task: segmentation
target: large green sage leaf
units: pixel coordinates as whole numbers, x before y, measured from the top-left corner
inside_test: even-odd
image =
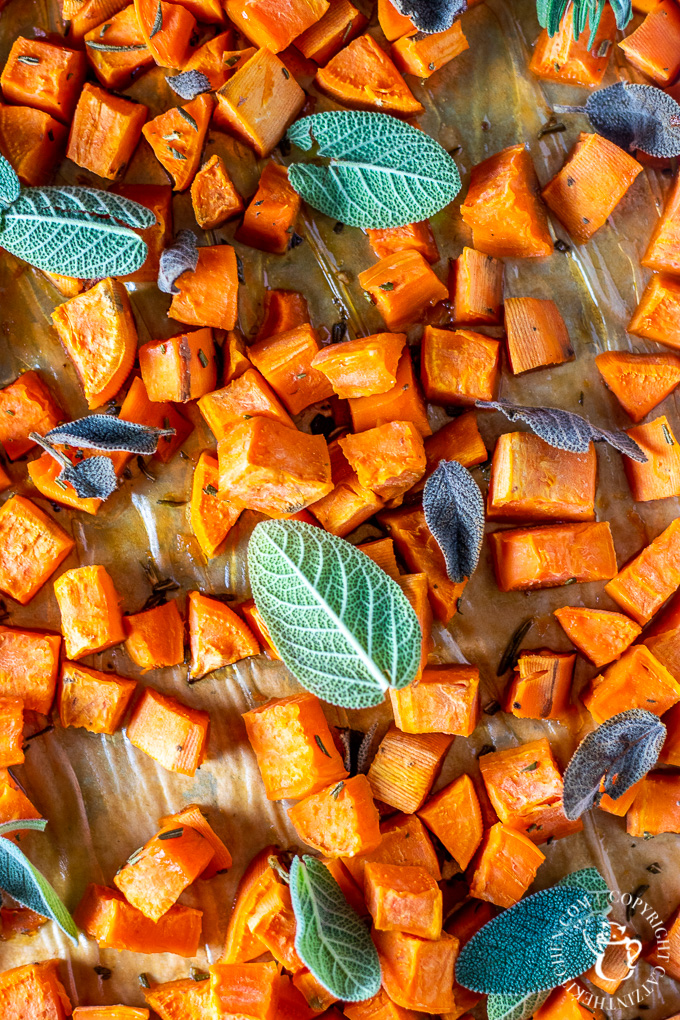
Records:
[[[288,169],[290,183],[306,202],[337,221],[360,228],[391,228],[426,219],[454,200],[461,186],[460,176],[454,161],[440,144],[423,132],[387,114],[372,112],[332,111],[312,115],[299,120],[288,129],[289,140],[304,150],[310,150],[315,141],[318,145],[318,156],[330,158],[330,164],[293,163]]]
[[[334,996],[345,1001],[361,1001],[376,995],[381,986],[381,969],[377,952],[366,927],[347,902],[339,886],[326,867],[312,856],[294,857],[290,870],[290,891],[296,922],[295,948],[302,961],[321,984]]]
[[[141,237],[130,228],[144,228],[153,225],[156,217],[149,209],[125,198],[100,190],[75,187],[25,188],[13,204],[4,210],[0,231],[0,246],[42,270],[80,278],[90,278],[123,275],[133,272],[143,264],[147,254],[147,246]]]
[[[349,708],[363,708],[381,703],[388,688],[403,688],[416,677],[421,653],[421,629],[415,613],[398,585],[368,557],[345,540],[333,536],[316,527],[297,521],[272,520],[259,523],[254,530],[248,547],[248,566],[254,599],[280,657],[303,686],[327,702]]]
[[[0,154],[0,203],[7,204],[14,202],[19,196],[21,189],[19,178],[8,160]]]
[[[0,887],[22,905],[38,913],[55,921],[64,933],[77,942],[78,931],[72,917],[51,885],[26,857],[20,848],[8,839],[0,838]],[[0,837],[15,831],[29,829],[43,831],[48,822],[43,819],[20,819],[0,825]]]

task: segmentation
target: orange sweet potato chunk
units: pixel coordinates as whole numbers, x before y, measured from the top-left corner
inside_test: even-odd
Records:
[[[319,699],[308,692],[279,699],[274,699],[259,707],[251,710],[243,715],[249,740],[257,759],[268,800],[300,799],[346,779],[348,775],[334,742]]]
[[[421,376],[426,397],[432,402],[442,404],[474,404],[475,400],[494,401],[500,374],[500,342],[470,330],[459,330],[453,331],[425,325],[421,349]]]
[[[312,366],[323,373],[330,382],[336,395],[342,399],[364,397],[385,393],[395,386],[397,369],[407,336],[402,333],[381,333],[324,347],[313,357]]]
[[[680,518],[676,518],[666,529],[621,569],[605,587],[606,592],[626,612],[641,625],[647,623],[655,613],[680,585]]]
[[[283,3],[272,0],[226,0],[227,15],[240,31],[256,46],[265,47],[275,54],[284,50],[300,35],[320,20],[329,8],[328,0],[287,0]]]
[[[114,1006],[98,1006],[76,1007],[72,1016],[74,1020],[148,1020],[149,1016],[149,1009],[132,1007],[121,1005]]]
[[[412,734],[403,732],[393,724],[383,738],[367,773],[368,781],[374,797],[399,811],[411,814],[422,807],[441,769],[444,760],[453,740],[453,736],[441,733]]]
[[[79,497],[70,482],[66,482],[59,478],[62,465],[46,452],[28,464],[28,475],[31,481],[41,495],[45,498],[65,505],[92,515],[96,515],[103,501],[94,497]],[[77,450],[68,447],[61,450],[72,463],[77,463]],[[83,452],[84,457],[97,455],[94,451]]]
[[[642,265],[656,272],[670,274],[674,276],[680,275],[680,251],[678,245],[680,234],[680,176],[676,176],[674,183],[666,201],[663,213],[656,224],[646,251],[641,260]],[[677,288],[673,288],[669,295],[672,299],[672,306],[677,302]]]
[[[234,425],[255,417],[269,418],[295,429],[293,421],[264,377],[255,368],[247,368],[244,372],[223,388],[208,393],[199,399],[198,407],[217,440],[223,439]]]
[[[167,68],[183,67],[190,53],[190,42],[197,27],[196,20],[191,11],[180,5],[159,0],[134,0],[135,8],[145,41],[157,64]],[[160,27],[158,23],[158,15],[160,9]]]
[[[504,305],[508,356],[512,372],[516,374],[549,365],[561,364],[574,358],[574,353],[565,323],[554,302],[550,300],[523,297],[519,298],[507,298]]]
[[[24,702],[24,709],[45,715],[49,714],[55,692],[59,665],[60,635],[14,628],[0,625],[0,696],[19,696]]]
[[[85,79],[87,67],[84,54],[77,50],[69,49],[41,39],[30,39],[20,36],[14,41],[0,78],[3,99],[9,103],[37,108],[67,125],[72,117]]]
[[[341,448],[338,440],[333,440],[328,447],[333,487],[329,493],[309,506],[309,510],[325,530],[339,537],[345,537],[384,507],[384,501],[372,491],[362,486],[355,471],[351,467]]]
[[[232,911],[229,918],[225,946],[221,962],[226,963],[243,963],[261,956],[265,951],[263,944],[250,930],[248,924],[259,904],[270,888],[280,880],[270,864],[271,858],[278,860],[278,852],[275,846],[266,846],[249,863],[238,885]]]
[[[140,268],[132,273],[118,278],[125,281],[140,282],[156,282],[158,274],[161,253],[170,242],[172,235],[173,218],[172,209],[172,188],[168,185],[122,184],[114,186],[115,193],[145,206],[153,212],[156,222],[147,228],[134,228],[146,242],[148,253],[146,259]]]
[[[647,462],[641,463],[627,457],[623,457],[624,468],[633,499],[637,502],[646,502],[680,495],[680,448],[667,417],[663,415],[653,421],[625,430],[644,452],[647,458]]]
[[[453,303],[453,323],[458,326],[483,325],[496,325],[501,323],[503,298],[504,264],[491,256],[465,246],[460,256],[456,259],[450,261],[449,286],[451,299]]]
[[[574,580],[579,583],[612,578],[616,571],[616,558],[609,523],[605,522],[550,525],[541,527],[494,532],[490,537],[497,582],[501,592],[559,586]]]
[[[234,30],[230,29],[225,32],[219,34],[198,47],[182,69],[183,71],[196,70],[206,75],[213,90],[219,90],[256,52],[255,47],[237,48],[237,38]]]
[[[381,841],[378,811],[374,803],[371,787],[366,776],[360,775],[334,783],[308,796],[287,810],[300,839],[315,849],[329,857],[351,857],[376,849]]]
[[[106,179],[113,180],[122,175],[132,158],[141,135],[148,111],[144,105],[116,95],[88,82],[83,86],[71,126],[66,156],[80,166]]]
[[[42,111],[27,107],[10,106],[0,105],[0,148],[18,175],[21,183],[28,186],[36,186],[48,184],[56,165],[62,158],[69,130],[61,123]]]
[[[246,210],[243,220],[235,235],[238,241],[251,247],[275,254],[284,254],[291,245],[295,225],[301,206],[301,198],[289,183],[287,170],[284,166],[271,162],[265,166],[261,175],[258,187]]]
[[[258,903],[248,921],[248,926],[252,934],[258,938],[279,964],[292,974],[300,973],[305,968],[298,955],[294,945],[297,926],[289,888],[281,880],[271,884]]]
[[[166,952],[187,958],[193,958],[197,953],[201,936],[202,912],[192,907],[176,904],[157,922],[152,921],[127,902],[118,890],[92,884],[87,889],[74,915],[75,923],[101,947],[149,954]]]
[[[553,611],[567,636],[580,652],[588,658],[598,668],[618,658],[641,633],[641,626],[623,614],[609,611],[565,606]]]
[[[314,24],[295,38],[294,45],[307,59],[315,61],[318,65],[323,66],[344,46],[363,31],[368,22],[364,14],[348,0],[333,0],[325,14]]]
[[[87,291],[58,306],[52,314],[52,319],[64,349],[72,360],[90,409],[100,407],[117,394],[132,369],[137,353],[138,336],[126,288],[120,281],[108,277]]]
[[[181,107],[172,107],[145,124],[142,129],[143,134],[161,165],[173,179],[175,191],[183,191],[191,184],[198,170],[204,143],[214,106],[214,100],[211,94],[204,93]]]
[[[170,601],[163,604],[124,618],[124,631],[127,651],[133,661],[145,672],[151,669],[164,668],[180,664],[184,659],[184,625],[175,601]]]
[[[24,1017],[43,1017],[47,1020],[66,1020],[72,1013],[71,1004],[58,973],[59,960],[53,959],[37,963],[26,964],[3,972],[0,984],[0,1010],[5,1020],[20,1020]]]
[[[209,713],[190,708],[172,697],[163,695],[148,687],[135,706],[132,718],[127,728],[127,736],[131,743],[160,763],[164,768],[192,777],[205,758],[209,724]]]
[[[404,347],[396,369],[396,382],[391,388],[382,393],[352,398],[349,402],[354,432],[362,432],[387,422],[396,420],[413,422],[424,438],[431,434],[425,402],[418,382],[416,378],[409,348]]]
[[[233,330],[237,322],[238,282],[238,268],[235,250],[229,245],[202,246],[198,250],[198,262],[195,270],[187,270],[174,282],[180,293],[173,296],[168,315],[183,323],[194,326]],[[219,280],[219,287],[215,286],[215,279]]]
[[[535,46],[528,69],[538,77],[571,85],[578,85],[592,89],[600,85],[607,69],[616,35],[616,23],[612,9],[605,5],[592,47],[590,44],[590,26],[581,33],[578,40],[574,39],[573,26],[573,8],[568,8],[562,19],[557,33],[551,37],[544,29]]]
[[[152,985],[151,989],[142,989],[146,1002],[162,1020],[215,1020],[210,1001],[210,983],[208,979],[198,980],[191,978],[185,978]]]
[[[421,491],[426,481],[442,460],[455,460],[469,468],[482,463],[488,459],[488,454],[477,424],[477,414],[473,411],[468,411],[457,416],[432,435],[427,437],[424,442],[427,464],[425,475],[412,489],[413,494]]]
[[[372,491],[381,499],[388,500],[399,497],[423,476],[426,466],[426,460],[422,438],[416,427],[410,422],[395,421],[356,435],[349,435],[339,440],[339,445],[357,476],[361,486]]]
[[[475,862],[470,888],[471,895],[502,907],[510,907],[520,900],[532,883],[545,856],[526,835],[499,822],[492,826],[485,834],[478,857]]]
[[[276,1015],[279,991],[279,968],[276,962],[260,963],[227,963],[221,962],[210,966],[211,1005],[217,1017],[246,1017],[253,1020],[276,1020]]]
[[[288,331],[260,340],[248,348],[248,355],[253,364],[262,374],[291,415],[297,414],[312,404],[330,398],[333,392],[331,384],[324,374],[312,365],[320,350],[320,340],[317,332],[308,322]]]
[[[122,403],[119,419],[163,429],[171,428],[175,430],[174,435],[161,436],[154,458],[162,463],[167,463],[179,449],[193,430],[193,424],[179,412],[175,405],[167,401],[157,402],[151,401],[141,378],[135,376]],[[112,457],[117,473],[121,473],[126,463],[134,455],[123,453],[113,453]]]
[[[680,686],[669,671],[660,663],[645,644],[639,644],[631,647],[601,675],[593,679],[582,700],[598,725],[619,712],[634,708],[641,708],[660,716],[680,700]]]
[[[264,289],[263,319],[254,340],[259,341],[290,330],[308,323],[310,318],[307,300],[302,293],[295,291],[272,289]]]
[[[231,507],[225,500],[219,499],[218,492],[219,483],[218,460],[207,451],[203,451],[200,455],[193,474],[190,513],[191,528],[206,558],[210,559],[217,555],[229,532],[240,516],[240,509]]]
[[[487,503],[487,511],[490,518],[530,521],[555,520],[593,520],[597,477],[597,455],[592,442],[587,453],[580,454],[557,449],[532,433],[514,432],[501,435],[497,441],[493,456]]]
[[[142,377],[149,399],[153,402],[175,401],[184,402],[200,397],[214,389],[217,379],[215,352],[212,330],[208,328],[184,333],[166,340],[150,341],[139,348],[139,360]]]
[[[461,209],[463,220],[472,229],[474,249],[497,258],[510,257],[516,258],[546,256],[553,254],[553,244],[548,227],[547,215],[538,195],[538,183],[530,154],[522,143],[503,150],[473,167],[468,192]]]
[[[316,73],[316,84],[321,90],[340,103],[353,108],[373,110],[405,117],[409,117],[423,112],[423,106],[413,95],[393,62],[370,35],[366,34],[356,39],[343,49]]]
[[[146,917],[155,922],[168,912],[185,889],[196,880],[212,859],[214,850],[201,833],[188,826],[171,827],[167,826],[133,854],[114,877],[114,883],[123,894],[128,902]]]
[[[0,824],[22,819],[38,819],[42,817],[40,813],[29,800],[13,779],[11,773],[5,769],[0,769]],[[8,838],[18,844],[21,837],[21,832],[16,836],[5,834],[4,838]]]
[[[244,209],[243,199],[236,189],[220,156],[215,154],[209,158],[195,175],[191,187],[191,196],[194,213],[199,226],[206,230],[211,230],[223,225],[227,221],[239,215]]]
[[[23,763],[25,759],[23,748],[24,705],[22,698],[16,697],[0,697],[0,769]]]
[[[667,832],[680,832],[680,776],[674,773],[659,773],[651,772],[643,779],[636,797],[627,815],[627,833],[632,836],[645,838]]]
[[[71,662],[63,662],[58,697],[58,707],[60,722],[63,727],[81,727],[93,733],[113,734],[120,726],[128,706],[137,686],[135,681],[110,673],[106,673]]]
[[[22,456],[36,445],[29,437],[29,432],[36,432],[43,435],[64,420],[66,416],[49,389],[36,371],[28,371],[19,376],[14,382],[0,389],[0,442],[10,460],[14,460]]]
[[[113,90],[122,90],[130,86],[133,80],[145,69],[155,64],[154,57],[146,45],[134,5],[131,3],[112,17],[85,34],[84,40],[86,57],[100,82],[105,88]]]
[[[464,774],[429,799],[418,812],[419,817],[444,845],[461,869],[466,869],[482,839],[484,828],[479,801],[474,784],[469,776]]]
[[[563,718],[569,709],[573,675],[576,658],[575,654],[563,653],[555,653],[548,650],[540,650],[536,652],[523,652],[518,659],[513,678],[505,694],[504,709],[519,718],[529,718],[540,719],[545,718],[558,719]]]
[[[473,732],[479,719],[479,670],[473,666],[453,664],[425,667],[420,678],[400,690],[389,689],[396,726],[405,733],[444,733],[469,737]]]
[[[609,351],[596,356],[595,363],[606,385],[613,393],[633,422],[639,422],[662,401],[674,391],[680,381],[680,356],[673,354],[650,355],[644,354],[631,354],[621,351]],[[664,331],[662,335],[668,338],[659,340],[660,333],[650,337],[671,346],[673,337]],[[680,300],[677,310],[678,343],[680,344]],[[653,276],[647,289],[656,281],[663,278]],[[642,335],[631,323],[629,331]],[[644,295],[638,312],[645,302]],[[677,293],[680,299],[680,285]]]
[[[68,534],[50,517],[28,499],[19,494],[9,498],[0,509],[0,590],[22,604],[27,604],[73,549],[75,544]]]
[[[259,643],[241,618],[226,605],[216,599],[207,597],[195,591],[189,593],[189,632],[191,652],[190,677],[199,678],[211,672],[250,656],[259,654],[260,648]]]
[[[373,266],[360,273],[358,278],[360,286],[365,290],[378,309],[390,331],[397,332],[420,320],[428,307],[448,298],[448,289],[439,279],[421,253],[412,248],[385,257]]]
[[[359,888],[363,891],[366,864],[371,861],[424,867],[438,883],[441,879],[441,871],[436,853],[431,840],[424,825],[416,814],[397,814],[380,825],[381,839],[377,848],[355,856],[343,858],[343,863]]]
[[[125,640],[125,633],[120,605],[120,597],[106,568],[100,565],[78,567],[65,572],[54,583],[54,593],[60,609],[65,651],[68,659],[75,659],[104,650]]]
[[[207,880],[229,869],[232,864],[232,858],[228,849],[212,828],[205,813],[198,805],[190,804],[177,813],[160,819],[160,827],[172,831],[179,827],[188,826],[201,834],[213,849],[213,856],[198,877],[202,880]]]
[[[366,228],[366,234],[372,249],[377,258],[381,259],[401,251],[412,249],[416,250],[431,264],[438,262],[440,255],[432,229],[428,219],[399,227],[376,229]]]
[[[680,595],[676,594],[669,600],[668,604],[658,616],[645,631],[642,641],[671,674],[675,679],[680,681]]]
[[[680,11],[674,0],[661,0],[648,14],[640,26],[619,43],[628,61],[650,78],[658,86],[662,88],[673,83],[680,72]]]
[[[460,20],[456,22],[448,29],[441,32],[429,34],[418,33],[405,35],[394,42],[391,48],[392,56],[396,65],[402,73],[414,75],[425,80],[448,63],[454,58],[469,48],[469,44],[463,32]]]
[[[426,939],[439,939],[442,929],[442,894],[435,880],[425,868],[418,866],[407,866],[369,862],[365,869],[365,898],[375,928],[380,931],[400,931]]]
[[[458,940],[444,932],[439,939],[431,940],[396,931],[380,931],[374,928],[372,937],[377,949],[381,964],[383,988],[394,1002],[407,1009],[424,1010],[429,1013],[442,1013],[453,1009],[455,1005],[453,993],[454,968],[459,948]]]

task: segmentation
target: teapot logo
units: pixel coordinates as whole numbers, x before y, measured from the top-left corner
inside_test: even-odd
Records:
[[[625,927],[613,921],[609,923],[611,929],[609,938],[605,946],[601,949],[601,944],[596,947],[589,944],[593,952],[597,954],[595,966],[595,972],[598,977],[607,981],[617,980],[621,983],[627,979],[633,973],[637,959],[642,950],[642,944],[640,940],[629,935]],[[605,955],[609,949],[609,962],[615,973],[607,973],[605,967]],[[625,964],[625,973],[621,972]]]

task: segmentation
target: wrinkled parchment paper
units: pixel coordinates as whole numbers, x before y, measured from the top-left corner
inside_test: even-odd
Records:
[[[138,679],[211,714],[208,759],[192,780],[166,771],[128,743],[123,731],[106,737],[59,727],[31,741],[25,764],[14,770],[26,793],[50,822],[46,833],[22,836],[22,845],[74,910],[88,881],[109,884],[121,863],[155,832],[158,818],[194,801],[210,810],[212,823],[234,854],[230,873],[193,886],[181,899],[204,910],[204,950],[196,960],[101,950],[83,935],[76,948],[50,923],[35,936],[0,944],[0,968],[57,956],[73,1004],[144,1003],[137,976],[144,971],[157,981],[186,976],[192,963],[201,967],[219,957],[235,887],[249,859],[265,844],[297,845],[284,803],[268,803],[240,715],[268,697],[288,695],[296,685],[283,666],[259,655],[188,686],[186,666],[152,672]],[[516,377],[504,370],[501,395],[525,404],[552,404],[579,411],[603,426],[631,424],[599,378],[593,357],[607,349],[660,350],[626,335],[625,326],[648,277],[639,263],[671,177],[647,168],[590,244],[544,260],[506,261],[506,295],[555,298],[568,326],[577,360]],[[470,166],[517,140],[529,143],[542,184],[562,165],[580,130],[590,130],[582,115],[565,116],[566,132],[537,137],[554,103],[573,104],[585,99],[585,90],[539,82],[525,70],[538,30],[533,0],[486,0],[464,16],[463,27],[471,47],[424,84],[411,77],[408,82],[427,110],[418,123],[456,153],[465,195]],[[188,507],[160,504],[159,499],[189,500],[193,462],[215,442],[195,409],[188,408],[197,427],[185,446],[189,461],[176,457],[164,468],[152,461],[153,483],[132,464],[132,476],[94,517],[61,508],[56,515],[78,544],[63,568],[100,562],[110,571],[127,611],[138,612],[150,593],[143,562],[178,581],[180,608],[188,590],[249,596],[243,554],[257,515],[246,512],[230,534],[224,554],[206,564],[188,525]],[[285,256],[270,256],[236,245],[243,258],[246,284],[240,288],[240,325],[247,337],[257,328],[264,287],[299,289],[308,297],[313,324],[322,329],[345,317],[351,337],[378,331],[383,323],[358,286],[356,275],[375,260],[359,230],[332,231],[333,222],[307,209],[300,231],[305,242]],[[528,617],[535,621],[523,645],[565,650],[570,646],[550,612],[564,603],[616,609],[597,583],[530,593],[500,594],[496,588],[485,546],[479,569],[463,594],[461,611],[446,630],[437,625],[434,661],[470,660],[481,668],[484,706],[499,696],[507,679],[495,676],[500,656],[516,626]],[[596,864],[612,887],[626,893],[646,884],[645,900],[664,917],[680,902],[678,835],[668,834],[645,841],[626,836],[625,821],[595,810],[585,820],[584,832],[542,847],[547,857],[537,876],[536,889],[579,867]],[[0,386],[28,369],[39,369],[74,419],[87,412],[75,375],[51,325],[50,312],[63,299],[41,274],[3,253],[0,263]],[[611,522],[620,565],[678,515],[677,499],[633,506],[617,452],[600,445],[597,517]],[[456,738],[437,786],[465,771],[477,771],[476,753],[486,743],[502,748],[547,734],[563,766],[574,746],[559,723],[525,721],[501,714],[484,716],[472,739]],[[15,36],[63,31],[58,0],[14,0],[0,13],[0,59],[4,62]],[[149,284],[130,290],[141,343],[175,334],[179,326],[165,315],[170,300]],[[240,192],[249,197],[255,189],[259,168],[252,152],[226,136],[211,131],[205,155],[221,152]],[[11,625],[59,629],[59,612],[50,581],[27,608],[8,602]],[[470,239],[457,211],[459,201],[431,220],[442,255],[439,274]],[[177,101],[159,67],[143,75],[127,92],[149,105],[152,117]],[[164,172],[143,140],[125,176],[127,183],[168,183]],[[646,999],[648,1020],[680,1010],[679,986],[667,979],[655,997]],[[88,665],[139,677],[122,646],[84,660]],[[348,713],[330,708],[331,721],[366,727],[376,715],[386,726],[388,710]],[[65,161],[56,181],[102,186],[103,181]],[[195,226],[187,191],[174,198],[175,229]],[[498,433],[514,428],[497,415],[479,414],[489,451]],[[27,480],[24,462],[9,466],[14,488],[46,506]],[[606,83],[636,75],[615,49]],[[576,676],[577,689],[596,671],[579,659]],[[660,408],[679,430],[674,396]],[[647,972],[643,964],[620,992],[633,991]],[[644,939],[652,933],[638,910],[632,922]],[[207,237],[233,240],[233,223]],[[111,979],[102,982],[94,966],[111,968]],[[638,1007],[612,1012],[622,1018],[638,1016]],[[376,529],[365,525],[356,537],[377,537]],[[30,719],[31,733],[44,727],[45,718]],[[445,421],[442,409],[432,409],[432,423]],[[662,868],[656,876],[645,869],[654,861]],[[474,472],[484,488],[489,472]],[[332,108],[322,96],[316,110]]]

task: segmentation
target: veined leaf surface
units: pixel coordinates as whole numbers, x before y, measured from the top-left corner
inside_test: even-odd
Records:
[[[14,202],[19,196],[21,189],[19,178],[8,160],[0,154],[0,203],[7,204]]]
[[[316,527],[297,521],[272,520],[259,523],[252,533],[248,551],[248,564],[253,596],[280,657],[303,686],[327,702],[352,709],[379,704],[390,687],[403,688],[416,677],[421,653],[421,631],[417,616],[397,584],[368,557],[345,540],[333,536]]]

